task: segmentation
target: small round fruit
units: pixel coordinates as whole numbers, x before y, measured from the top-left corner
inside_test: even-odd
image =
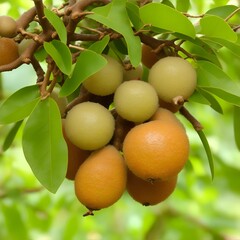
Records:
[[[66,175],[66,178],[70,180],[74,180],[75,178],[75,176],[80,166],[84,161],[90,154],[92,152],[84,150],[83,150],[74,145],[68,138],[66,135],[65,128],[65,119],[62,119],[62,125],[63,135],[67,145],[68,151],[68,163]]]
[[[14,40],[10,39],[11,38],[6,38],[2,37],[1,39],[0,37],[0,66],[8,64],[14,61],[19,57],[18,48],[18,47]]]
[[[140,64],[138,67],[130,69],[131,70],[124,70],[124,81],[134,80],[138,80],[142,79],[143,69],[142,65]]]
[[[0,16],[0,36],[4,37],[11,38],[15,37],[17,34],[17,24],[15,20],[13,18],[9,16]]]
[[[148,68],[150,68],[158,61],[160,57],[154,52],[153,53],[153,49],[149,46],[145,44],[143,44],[142,47],[142,61],[143,65],[144,65]]]
[[[96,95],[103,96],[109,95],[115,92],[116,88],[122,83],[123,79],[123,68],[119,62],[115,59],[109,56],[105,55],[102,55],[106,58],[107,62],[107,65],[106,65],[99,71],[94,74],[88,78],[83,82],[83,86],[91,93]]]
[[[59,93],[60,89],[58,88],[53,88],[55,89],[51,92],[50,97],[54,99],[57,104],[59,108],[59,110],[62,116],[64,114],[66,107],[68,103],[68,102],[66,97],[59,97]]]
[[[117,113],[123,118],[130,121],[135,122],[143,122],[147,120],[154,114],[158,107],[158,97],[156,92],[154,88],[148,83],[143,81],[135,80],[131,80],[123,83],[118,87],[114,95],[114,103]]]
[[[153,181],[156,180],[165,180],[177,175],[183,168],[189,156],[189,141],[185,130],[179,124],[172,121],[164,121],[156,120],[137,125],[132,128],[125,137],[123,144],[123,154],[127,165],[130,171],[131,171],[137,176],[145,180]]]
[[[165,121],[170,123],[172,122],[174,124],[179,124],[179,126],[180,126],[184,129],[185,129],[181,122],[180,123],[179,119],[175,116],[176,115],[167,109],[160,107],[151,118],[150,120],[156,120]]]
[[[158,181],[152,182],[146,181],[136,176],[130,171],[128,171],[127,186],[127,190],[130,196],[136,201],[144,205],[144,206],[155,205],[165,200],[172,194],[175,189],[177,182],[177,176],[175,176],[165,181]]]
[[[178,57],[166,57],[161,59],[153,65],[149,72],[148,81],[151,85],[153,85],[156,90],[158,94],[159,98],[167,102],[172,102],[175,97],[182,96],[185,100],[189,98],[193,93],[196,87],[197,81],[197,75],[195,70],[191,64],[186,60],[182,58]]]
[[[101,105],[97,103],[89,102],[83,102],[73,107],[68,113],[66,117],[66,125],[65,127],[67,136],[73,144],[84,150],[95,150],[104,146],[110,141],[112,137],[114,132],[115,122],[113,117],[111,113],[106,108]]]
[[[95,151],[88,157],[80,167],[76,175],[75,180],[75,193],[79,201],[90,210],[97,210],[108,207],[115,203],[122,195],[126,188],[127,174],[126,166],[124,162],[123,157],[117,149],[111,145],[108,145],[103,148]]]
[[[32,39],[23,39],[18,45],[19,55],[21,55],[33,42],[34,44],[34,40]]]

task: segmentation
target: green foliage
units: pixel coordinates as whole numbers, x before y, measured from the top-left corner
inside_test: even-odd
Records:
[[[64,74],[69,75],[71,74],[72,68],[72,59],[70,51],[68,47],[63,43],[57,40],[54,40],[50,42],[44,42],[44,48],[46,51],[53,59],[56,63],[59,68]]]
[[[40,99],[39,94],[40,96],[38,87],[36,85],[32,86],[24,87],[13,94],[7,99],[6,99],[0,107],[0,113],[1,111],[0,119],[0,123],[2,124],[6,124],[20,121],[29,116],[29,115],[32,111]]]
[[[183,15],[178,11],[172,8],[167,6],[167,5],[155,3],[151,3],[146,5],[141,8],[140,9],[140,16],[144,24],[150,24],[156,27],[175,33],[180,33],[192,38],[195,38],[195,30],[192,24],[188,19],[188,18]],[[171,19],[171,21],[168,20]]]
[[[33,85],[20,87],[8,97],[4,93],[10,91],[4,84],[0,91],[0,96],[4,98],[0,106],[0,138],[1,142],[0,157],[0,212],[0,239],[40,239],[45,237],[51,239],[144,239],[148,240],[189,239],[227,239],[239,237],[239,195],[240,191],[237,179],[240,173],[239,153],[240,149],[240,78],[239,69],[240,47],[239,28],[240,17],[239,6],[229,5],[227,0],[213,1],[165,0],[138,6],[138,1],[114,0],[106,5],[93,5],[86,9],[87,15],[82,14],[76,27],[77,40],[70,39],[62,15],[64,11],[54,8],[62,5],[63,1],[45,1],[44,15],[52,26],[53,39],[48,35],[49,41],[45,39],[34,55],[38,60],[42,69],[48,69],[49,65],[45,61],[48,56],[55,64],[48,77],[44,75],[43,81],[46,86],[43,92],[42,81]],[[191,154],[187,165],[179,177],[179,181],[176,191],[163,205],[147,208],[138,205],[126,195],[114,206],[96,213],[94,218],[82,219],[83,207],[75,200],[72,182],[65,180],[67,164],[67,148],[62,135],[61,117],[56,103],[46,95],[57,83],[60,87],[60,96],[64,96],[71,100],[78,96],[78,91],[84,80],[105,66],[106,60],[101,54],[110,54],[122,62],[127,58],[135,68],[141,61],[141,34],[159,40],[159,48],[167,46],[171,53],[186,58],[196,67],[198,78],[197,88],[194,94],[185,105],[204,127],[204,131],[195,131],[185,118],[177,114],[187,128],[191,146]],[[27,1],[11,1],[0,1],[0,13],[19,17],[34,4]],[[31,31],[30,37],[37,36],[43,30],[37,21],[25,31]],[[15,89],[21,82],[17,68],[13,73],[16,80]],[[2,72],[3,82],[7,82],[9,74]],[[84,40],[90,36],[91,40]],[[147,76],[148,70],[143,73]]]
[[[64,179],[66,174],[67,164],[67,147],[64,139],[62,133],[61,121],[58,107],[54,100],[50,98],[39,102],[30,116],[27,121],[23,132],[23,136],[22,143],[24,155],[32,170],[35,175],[42,184],[45,187],[51,192],[55,193],[61,184]]]
[[[104,67],[107,63],[106,59],[99,54],[90,50],[86,50],[79,56],[76,63],[72,74],[70,78],[66,80],[63,86],[60,91],[60,96],[66,96],[74,92],[80,85],[84,80]],[[90,61],[93,64],[89,64]],[[78,74],[81,73],[81,75]]]

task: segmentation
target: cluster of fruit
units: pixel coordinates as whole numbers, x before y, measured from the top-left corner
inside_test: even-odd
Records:
[[[77,104],[70,109],[62,120],[63,134],[68,147],[68,167],[66,177],[74,181],[76,195],[80,202],[89,209],[86,215],[90,215],[93,211],[108,207],[115,203],[122,195],[126,189],[131,197],[144,205],[153,205],[163,201],[174,191],[177,181],[178,174],[183,168],[188,158],[189,152],[189,142],[184,128],[174,114],[185,100],[189,98],[196,88],[196,71],[188,61],[180,57],[155,54],[149,46],[143,45],[142,52],[142,63],[149,69],[148,81],[142,81],[142,67],[130,70],[125,70],[120,62],[108,55],[103,55],[107,62],[106,66],[84,81],[81,88],[96,97]],[[12,62],[19,57],[19,47],[13,39],[17,34],[17,22],[7,16],[0,16],[0,65],[4,65]],[[52,92],[51,96],[55,99],[61,108],[61,113],[65,112],[66,100],[58,98],[57,92]]]
[[[3,65],[11,63],[19,57],[19,50],[18,45],[13,39],[17,34],[17,22],[12,18],[8,16],[0,16],[0,66]]]
[[[69,160],[67,178],[74,180],[75,192],[79,201],[89,209],[86,215],[91,215],[92,211],[108,207],[115,203],[126,190],[132,198],[144,205],[154,205],[163,201],[174,191],[177,181],[177,175],[183,168],[188,158],[189,152],[189,142],[185,129],[173,112],[161,106],[164,101],[166,105],[174,106],[173,101],[184,101],[194,92],[196,85],[196,71],[189,62],[179,57],[168,56],[156,61],[149,71],[148,81],[141,80],[141,71],[126,71],[118,61],[111,57],[104,55],[108,64],[102,69],[83,82],[83,87],[93,94],[99,96],[112,96],[112,103],[106,106],[96,102],[88,101],[77,104],[68,112],[63,122],[63,131],[68,147]],[[121,144],[115,144],[115,137],[119,140]],[[120,129],[116,124],[120,122]]]

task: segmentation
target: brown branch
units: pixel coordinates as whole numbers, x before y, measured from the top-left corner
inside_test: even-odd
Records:
[[[41,25],[43,29],[43,33],[44,31],[45,33],[49,31],[50,30],[52,30],[52,26],[51,25],[45,16],[44,11],[44,6],[42,0],[33,0],[35,5],[36,10],[40,25]]]
[[[199,121],[192,115],[191,114],[183,105],[179,110],[179,111],[192,125],[196,131],[200,131],[204,128],[203,127]]]
[[[43,81],[44,79],[44,75],[45,73],[42,68],[40,64],[35,57],[32,57],[31,62],[32,65],[35,71],[38,78],[37,79],[37,83],[39,83]]]
[[[19,28],[26,29],[29,25],[29,23],[33,21],[35,16],[36,16],[36,9],[37,8],[33,7],[21,15],[17,21],[16,20],[18,27]]]

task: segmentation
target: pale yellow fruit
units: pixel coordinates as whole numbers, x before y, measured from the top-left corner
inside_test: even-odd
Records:
[[[178,57],[166,57],[161,59],[153,65],[149,72],[148,82],[155,88],[158,94],[159,98],[167,102],[172,102],[175,97],[181,96],[186,100],[192,95],[196,87],[197,81],[197,75],[195,70],[191,64],[186,60],[182,58]]]
[[[99,71],[94,74],[88,78],[83,82],[83,86],[91,93],[96,94],[94,95],[104,96],[109,95],[115,92],[116,88],[122,83],[123,79],[123,68],[119,62],[115,59],[112,57],[106,55],[102,55],[106,58],[107,61],[107,65],[106,65]]]
[[[143,68],[141,64],[135,68],[133,68],[129,70],[124,70],[124,81],[134,80],[138,80],[142,79],[143,72]]]
[[[54,89],[50,95],[50,97],[54,99],[57,104],[59,108],[59,110],[62,116],[63,115],[64,115],[65,110],[68,103],[68,102],[66,97],[59,97],[59,95],[60,89],[58,88],[54,88]]]
[[[115,122],[113,117],[111,113],[106,108],[101,105],[97,103],[89,102],[85,102],[77,105],[72,108],[68,113],[66,117],[66,121],[65,126],[67,136],[71,142],[80,148],[86,150],[95,150],[104,146],[110,141],[113,135],[115,126]]]
[[[75,193],[79,201],[84,205],[90,210],[97,210],[108,207],[115,203],[122,195],[125,190],[126,186],[127,176],[127,172],[122,155],[120,153],[116,148],[111,145],[109,145],[101,149],[93,152],[83,163],[80,167],[75,177]]]
[[[123,118],[130,121],[135,122],[143,122],[147,120],[154,114],[158,107],[158,97],[156,92],[154,88],[148,83],[143,81],[135,80],[131,80],[123,83],[118,87],[114,95],[114,103],[117,113]]]

